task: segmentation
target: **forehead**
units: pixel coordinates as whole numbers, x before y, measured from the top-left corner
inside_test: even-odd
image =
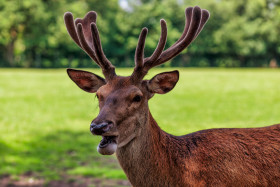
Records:
[[[97,93],[107,95],[117,90],[132,91],[140,91],[140,87],[133,84],[132,83],[130,77],[121,77],[119,76],[110,81],[109,82],[98,89]]]

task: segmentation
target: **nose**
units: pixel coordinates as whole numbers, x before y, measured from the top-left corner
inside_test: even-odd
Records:
[[[112,125],[112,123],[110,122],[104,122],[97,124],[93,122],[92,122],[90,126],[90,130],[92,134],[97,135],[101,135],[106,132],[109,131]]]

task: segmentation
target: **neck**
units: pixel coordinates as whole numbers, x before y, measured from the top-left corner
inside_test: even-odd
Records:
[[[147,119],[145,124],[141,124],[142,127],[140,135],[136,137],[130,142],[125,146],[118,148],[116,153],[120,164],[133,186],[157,186],[162,183],[160,186],[165,186],[168,184],[172,185],[178,183],[181,179],[177,179],[176,176],[180,176],[179,172],[184,171],[186,161],[185,158],[189,154],[185,152],[183,154],[183,145],[180,138],[168,134],[162,130],[160,128],[149,112],[146,119]],[[166,176],[170,176],[170,179],[166,179]]]

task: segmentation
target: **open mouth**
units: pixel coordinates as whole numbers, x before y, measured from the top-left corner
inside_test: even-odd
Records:
[[[108,145],[112,143],[116,143],[116,136],[102,136],[102,140],[100,141],[99,146],[100,148],[104,148],[108,146]]]
[[[103,155],[110,155],[114,154],[117,148],[116,138],[118,137],[114,136],[102,136],[102,139],[99,144],[97,148],[98,152]]]

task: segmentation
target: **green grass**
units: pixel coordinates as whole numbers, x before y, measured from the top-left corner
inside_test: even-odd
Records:
[[[0,69],[0,174],[9,174],[15,176],[29,172],[49,180],[57,179],[65,174],[112,178],[125,178],[124,174],[118,165],[114,156],[101,156],[97,153],[96,147],[101,138],[92,136],[89,131],[89,125],[91,121],[98,113],[97,101],[93,95],[82,91],[68,78],[64,69],[55,70],[5,69]],[[162,128],[169,133],[180,135],[207,128],[242,127],[254,127],[265,126],[280,123],[280,71],[268,69],[180,69],[180,79],[173,91],[165,95],[156,95],[149,103],[152,114]],[[158,72],[171,69],[157,69],[148,73],[150,78]],[[117,72],[128,76],[132,69],[122,69]],[[100,70],[92,70],[100,74]]]

